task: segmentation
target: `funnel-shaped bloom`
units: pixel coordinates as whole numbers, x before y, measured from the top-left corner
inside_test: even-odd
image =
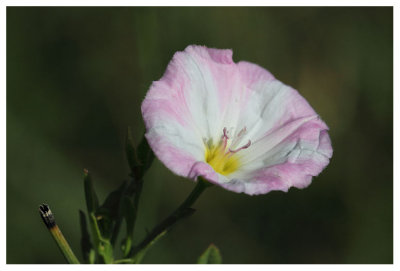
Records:
[[[294,89],[275,79],[273,75],[258,65],[242,61],[238,63],[233,63],[231,50],[212,49],[200,46],[189,46],[182,52],[176,52],[165,73],[159,81],[153,82],[142,105],[142,112],[147,131],[146,138],[157,157],[171,170],[176,174],[196,180],[199,175],[211,182],[232,191],[250,194],[263,194],[273,190],[287,191],[291,186],[303,188],[309,185],[313,176],[318,175],[327,165],[332,154],[331,144],[326,125],[301,95]]]

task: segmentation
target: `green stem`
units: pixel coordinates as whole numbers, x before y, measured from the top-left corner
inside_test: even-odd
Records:
[[[102,258],[105,264],[109,264],[113,262],[113,248],[111,244],[108,239],[103,238],[103,237],[99,228],[96,217],[93,213],[89,213],[89,218],[91,223],[90,223],[92,227],[92,234],[97,252]]]
[[[78,260],[62,233],[58,226],[57,225],[52,229],[50,231],[57,244],[62,252],[68,263],[73,264],[80,264],[79,260]]]
[[[138,179],[134,178],[135,183],[136,181],[136,186],[134,194],[133,203],[133,209],[134,211],[132,219],[132,225],[130,229],[127,229],[128,235],[127,237],[133,239],[134,230],[138,213],[139,201],[143,186],[143,179]],[[126,255],[130,252],[128,251],[132,248],[128,248],[129,250],[125,251]]]
[[[46,226],[52,235],[57,244],[64,256],[68,263],[73,264],[78,264],[80,263],[75,255],[72,250],[62,233],[55,221],[54,215],[52,213],[48,205],[46,204],[42,204],[39,208],[40,214]]]
[[[132,250],[130,256],[138,255],[141,251],[146,249],[150,243],[154,240],[159,236],[170,229],[172,225],[173,225],[181,219],[193,214],[194,210],[190,208],[195,202],[206,188],[210,186],[211,184],[204,180],[199,178],[198,182],[193,190],[182,204],[168,217],[153,229],[141,243],[136,247]]]

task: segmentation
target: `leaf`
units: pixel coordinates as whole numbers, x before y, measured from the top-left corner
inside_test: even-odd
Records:
[[[143,137],[139,145],[138,144],[137,152],[138,158],[141,163],[141,176],[139,177],[143,177],[144,174],[148,169],[151,165],[155,157],[153,152],[148,144],[147,140],[144,135]]]
[[[214,244],[210,244],[210,245],[203,253],[199,258],[197,262],[197,264],[221,264],[222,262],[222,258],[219,250]]]
[[[104,202],[100,207],[97,213],[100,214],[106,214],[112,218],[114,219],[114,218],[118,217],[119,213],[119,211],[118,207],[119,207],[122,196],[127,186],[127,181],[124,181],[117,189],[113,191],[109,194]]]
[[[126,143],[126,154],[127,158],[131,171],[136,179],[140,180],[151,165],[154,159],[154,155],[144,135],[142,139],[138,146],[136,147],[133,139],[130,127],[127,128]]]
[[[98,203],[98,199],[92,182],[91,175],[90,175],[88,170],[86,169],[84,169],[84,186],[86,202],[88,213],[93,213],[97,210],[99,205]]]
[[[109,194],[104,202],[96,211],[96,217],[99,221],[98,222],[99,226],[104,237],[108,238],[113,234],[118,234],[115,230],[115,223],[119,218],[121,214],[120,209],[121,200],[124,192],[127,186],[127,182],[125,181],[117,189],[113,191]]]
[[[83,258],[86,263],[93,263],[95,259],[91,259],[91,255],[94,255],[94,250],[92,249],[92,245],[87,227],[86,217],[83,211],[79,210],[80,219],[81,235],[81,244],[82,254]]]
[[[129,165],[132,172],[133,172],[136,167],[140,166],[140,162],[137,156],[136,151],[135,144],[133,139],[131,130],[129,126],[127,128],[125,144],[126,144],[126,154],[128,162]]]
[[[132,240],[131,236],[128,236],[122,240],[121,243],[121,251],[123,252],[124,258],[128,257],[132,247]]]

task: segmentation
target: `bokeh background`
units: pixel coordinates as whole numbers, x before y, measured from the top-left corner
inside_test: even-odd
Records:
[[[85,209],[82,175],[85,167],[93,173],[96,188],[101,200],[127,177],[129,172],[124,153],[124,138],[127,125],[133,127],[134,138],[140,139],[144,131],[140,110],[140,105],[151,82],[160,78],[173,54],[191,44],[234,49],[234,61],[245,60],[257,63],[272,72],[277,78],[299,90],[329,126],[334,152],[330,165],[305,190],[291,189],[288,193],[274,192],[260,196],[237,194],[215,187],[206,192],[195,205],[196,214],[179,224],[146,255],[143,263],[193,263],[211,242],[220,248],[225,263],[393,263],[393,257],[393,135],[393,62],[393,10],[389,7],[251,7],[189,7],[137,8],[7,7],[7,263],[65,263],[62,256],[38,215],[38,205],[44,201],[51,205],[59,225],[80,258],[78,209]],[[156,160],[146,177],[135,235],[137,243],[145,233],[177,207],[194,187],[192,182],[174,175]]]

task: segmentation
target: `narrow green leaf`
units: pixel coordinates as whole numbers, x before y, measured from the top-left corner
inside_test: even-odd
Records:
[[[142,178],[151,165],[153,161],[155,156],[148,143],[148,142],[144,135],[143,137],[137,148],[137,154],[138,158],[141,163],[140,178]]]
[[[214,244],[210,244],[210,245],[199,258],[197,262],[197,264],[221,264],[222,262],[222,258],[219,250]]]
[[[125,142],[126,148],[126,154],[128,162],[129,165],[132,172],[133,172],[135,168],[141,165],[140,161],[137,156],[135,144],[132,135],[131,129],[128,125],[127,129]]]
[[[88,263],[91,264],[95,264],[96,256],[95,250],[91,249],[89,255]]]
[[[86,218],[84,212],[81,210],[79,210],[80,219],[81,233],[81,244],[82,254],[83,258],[86,263],[93,263],[95,259],[91,259],[91,254],[95,255],[94,254],[94,250],[92,248],[92,244],[90,240],[89,231],[88,233]],[[92,260],[93,262],[90,261]]]
[[[128,127],[126,137],[126,154],[127,158],[131,171],[136,179],[141,180],[145,173],[151,165],[154,159],[154,155],[144,135],[140,143],[136,146],[133,139],[130,127]]]
[[[167,231],[163,231],[158,235],[145,247],[136,254],[132,259],[135,264],[137,264],[141,263],[142,260],[149,248],[155,244],[159,239],[165,235]]]
[[[97,213],[102,214],[106,214],[112,218],[116,218],[119,214],[119,207],[122,196],[127,186],[127,181],[124,181],[118,188],[110,193],[107,197],[104,202],[100,207]]]
[[[98,203],[98,199],[93,185],[91,176],[88,170],[86,169],[84,169],[84,185],[85,195],[88,213],[94,213],[97,209],[99,205]]]
[[[109,238],[113,235],[118,233],[118,229],[115,228],[118,220],[121,215],[120,207],[120,203],[124,192],[127,186],[127,182],[123,182],[118,188],[109,194],[104,202],[97,210],[95,215],[98,220],[99,227],[104,237]]]
[[[131,236],[128,236],[122,240],[121,243],[121,251],[123,252],[124,258],[125,258],[129,257],[129,253],[132,247],[132,240]]]

